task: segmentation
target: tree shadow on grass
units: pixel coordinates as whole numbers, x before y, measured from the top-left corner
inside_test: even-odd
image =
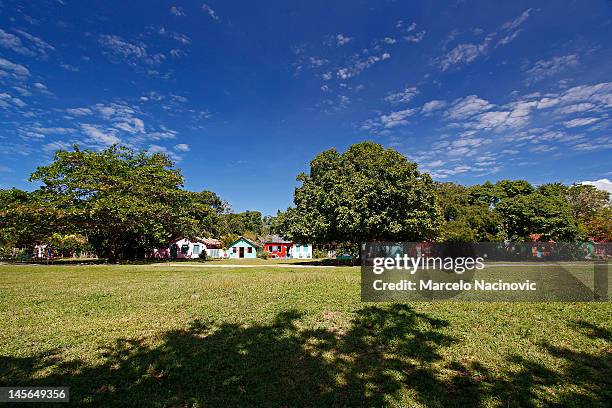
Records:
[[[549,356],[554,358],[554,363],[546,365],[543,361],[527,358],[523,355],[515,354],[505,360],[515,368],[499,373],[487,368],[476,362],[465,364],[451,363],[450,368],[460,375],[452,376],[450,389],[472,389],[476,386],[481,400],[493,399],[502,406],[523,407],[609,407],[612,400],[612,349],[610,345],[594,353],[579,351],[553,345],[548,342],[544,342],[539,345]],[[592,323],[582,321],[570,324],[584,337],[608,341],[611,332]]]
[[[103,352],[104,364],[95,366],[85,365],[78,361],[65,362],[55,353],[28,358],[0,357],[0,384],[39,386],[48,385],[70,385],[72,402],[100,405],[231,406],[380,406],[399,398],[403,387],[412,382],[418,383],[417,393],[427,394],[431,387],[441,387],[429,366],[440,359],[439,350],[453,340],[440,332],[447,323],[416,312],[407,305],[393,305],[388,307],[367,307],[358,311],[351,327],[345,332],[329,329],[300,329],[300,313],[292,311],[279,314],[272,323],[247,326],[223,323],[219,324],[195,321],[189,329],[164,333],[160,344],[150,345],[140,340],[121,340]],[[423,401],[430,398],[422,394]]]
[[[559,401],[598,404],[605,401],[604,386],[610,383],[597,378],[609,370],[609,363],[592,356],[551,347],[546,349],[565,363],[561,373],[555,372],[539,363],[516,356],[512,357],[520,369],[512,375],[495,373],[475,362],[469,364],[443,361],[444,348],[457,341],[446,334],[448,322],[414,311],[410,306],[397,304],[383,307],[366,307],[356,312],[351,325],[347,330],[301,328],[301,313],[294,311],[280,313],[271,324],[244,325],[196,321],[187,329],[166,332],[154,344],[141,340],[121,340],[103,352],[104,364],[87,365],[79,361],[64,361],[57,351],[29,358],[0,357],[0,386],[71,386],[71,403],[101,406],[204,406],[211,407],[254,406],[289,407],[312,406],[371,406],[405,405],[406,400],[426,406],[478,406],[487,398],[512,406],[548,405],[540,394],[543,388],[561,381],[575,381],[582,387],[592,387],[586,395],[561,395]]]

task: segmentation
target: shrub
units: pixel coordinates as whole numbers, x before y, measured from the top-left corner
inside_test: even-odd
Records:
[[[267,251],[263,250],[262,250],[257,253],[257,257],[261,259],[267,260],[269,257],[269,253]]]
[[[313,257],[317,259],[323,259],[328,258],[328,253],[326,250],[317,248],[313,250]]]

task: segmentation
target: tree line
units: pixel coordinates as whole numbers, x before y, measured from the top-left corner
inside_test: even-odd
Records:
[[[435,182],[429,174],[418,171],[417,165],[393,149],[371,142],[354,144],[343,154],[331,148],[312,159],[309,174],[300,174],[297,179],[303,184],[294,193],[294,206],[277,216],[275,222],[287,237],[302,241],[307,240],[316,244],[339,243],[349,252],[358,253],[359,242],[400,241],[416,242],[426,240],[444,242],[538,241],[564,241],[589,240],[609,242],[612,238],[612,211],[609,194],[590,185],[576,184],[569,186],[558,183],[548,183],[536,187],[524,180],[502,180],[494,184],[490,182],[472,186]]]
[[[31,248],[37,244],[46,243],[66,254],[84,246],[99,256],[112,260],[141,258],[154,248],[162,247],[175,237],[215,237],[228,245],[240,235],[253,239],[275,232],[289,239],[321,245],[333,244],[354,252],[360,242],[377,241],[460,241],[464,242],[547,240],[564,241],[585,240],[608,241],[612,240],[612,212],[608,193],[587,185],[544,184],[536,187],[523,180],[506,180],[467,187],[452,183],[438,183],[397,151],[372,142],[353,144],[344,154],[331,149],[317,155],[310,163],[310,173],[297,175],[302,185],[294,190],[294,206],[273,216],[264,216],[258,211],[232,212],[229,204],[212,191],[186,191],[181,172],[167,155],[114,146],[101,151],[82,150],[76,145],[70,150],[57,151],[50,165],[39,167],[29,178],[40,186],[30,192],[17,189],[0,190],[0,249],[5,255],[17,248]]]

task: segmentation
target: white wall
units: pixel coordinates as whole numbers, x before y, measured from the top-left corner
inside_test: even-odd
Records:
[[[297,259],[312,259],[313,256],[312,251],[312,245],[310,244],[294,244],[291,249],[291,252],[292,258]]]

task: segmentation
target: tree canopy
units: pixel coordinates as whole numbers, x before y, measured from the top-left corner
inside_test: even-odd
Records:
[[[324,151],[311,161],[309,174],[300,174],[296,179],[302,183],[294,192],[294,207],[288,209],[280,218],[285,234],[299,241],[319,243],[349,243],[354,245],[370,241],[416,241],[436,238],[439,229],[441,212],[436,200],[433,181],[428,174],[419,172],[416,164],[408,161],[405,156],[392,149],[386,149],[372,141],[351,145],[348,150],[341,154],[335,149]]]
[[[213,192],[191,192],[183,190],[183,177],[168,156],[159,153],[151,154],[144,151],[135,151],[126,147],[113,146],[101,151],[80,150],[78,146],[73,146],[73,151],[61,150],[56,153],[52,163],[38,168],[31,176],[31,181],[41,182],[42,186],[31,194],[15,191],[3,192],[3,197],[10,196],[8,207],[15,220],[9,224],[16,230],[13,239],[15,244],[32,244],[47,241],[52,242],[52,234],[83,234],[99,255],[110,259],[142,257],[146,252],[155,247],[166,245],[170,238],[180,235],[193,236],[210,233],[217,226],[217,218],[224,208],[223,202]],[[29,235],[19,225],[28,225]]]

